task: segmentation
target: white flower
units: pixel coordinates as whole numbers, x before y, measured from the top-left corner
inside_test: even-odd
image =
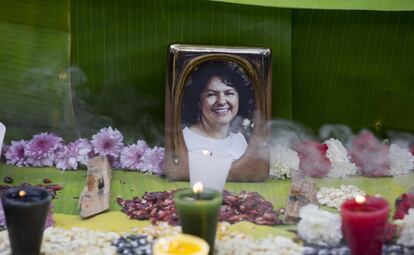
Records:
[[[344,178],[348,176],[355,175],[357,174],[357,168],[355,164],[351,162],[348,153],[346,149],[340,141],[332,138],[324,142],[328,147],[326,154],[331,163],[331,167],[328,174],[328,177],[335,178]]]
[[[300,215],[301,219],[297,226],[298,233],[302,238],[308,242],[313,243],[324,246],[331,246],[336,245],[340,242],[342,238],[341,223],[341,219],[339,215],[331,213],[327,211],[321,210],[316,205],[312,204],[308,204],[300,210]]]
[[[331,167],[329,171],[327,176],[331,178],[345,178],[349,176],[355,175],[358,173],[357,168],[355,164],[350,162],[346,163],[347,162],[333,162],[332,164],[331,162]]]
[[[243,129],[247,129],[249,126],[251,122],[248,118],[245,118],[242,123],[242,126],[245,128]]]
[[[402,225],[403,229],[401,233],[400,237],[397,241],[398,244],[401,244],[407,246],[414,246],[414,208],[410,208],[412,209],[409,209],[408,213],[404,218],[402,221]]]
[[[271,148],[270,174],[272,176],[278,178],[284,178],[286,177],[291,178],[292,172],[298,170],[300,161],[297,152],[294,151],[286,147],[280,145],[276,145]]]
[[[414,168],[414,156],[407,149],[403,149],[399,147],[399,146],[395,144],[391,144],[389,152],[389,156],[391,171],[391,175],[405,174],[407,173]]]

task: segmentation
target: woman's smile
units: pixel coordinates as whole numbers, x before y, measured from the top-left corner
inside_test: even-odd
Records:
[[[231,108],[229,107],[225,107],[227,108],[213,108],[212,111],[216,114],[220,116],[225,115],[230,112]]]

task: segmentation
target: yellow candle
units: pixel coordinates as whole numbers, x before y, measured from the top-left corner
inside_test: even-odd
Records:
[[[174,236],[163,238],[158,239],[154,245],[153,250],[154,255],[207,255],[209,251],[209,247],[207,243],[202,239],[191,235],[180,234]]]

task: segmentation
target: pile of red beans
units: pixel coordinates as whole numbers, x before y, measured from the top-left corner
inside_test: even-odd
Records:
[[[227,191],[223,191],[223,203],[220,211],[219,220],[228,222],[232,224],[241,221],[248,221],[263,225],[272,225],[283,224],[279,217],[283,210],[277,212],[273,210],[273,206],[270,202],[265,200],[259,193],[242,191],[238,196]],[[167,222],[172,225],[178,225],[178,217],[173,197],[175,191],[165,191],[163,192],[147,192],[141,197],[135,197],[129,200],[118,197],[117,202],[122,208],[122,212],[126,213],[129,218],[141,220],[149,220],[154,224],[160,221]]]

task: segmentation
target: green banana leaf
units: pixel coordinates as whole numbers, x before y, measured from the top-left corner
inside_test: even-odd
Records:
[[[14,181],[13,185],[18,185],[24,182],[34,185],[42,183],[45,178],[51,179],[54,184],[58,184],[63,186],[63,190],[58,192],[57,199],[53,200],[54,212],[59,213],[77,215],[79,214],[78,201],[81,193],[86,182],[86,171],[82,170],[74,171],[62,171],[55,168],[41,168],[25,167],[21,168],[0,163],[0,180],[7,176],[12,177]],[[129,199],[135,196],[141,196],[147,191],[163,191],[189,187],[189,182],[170,182],[166,179],[153,175],[145,174],[137,172],[129,172],[118,170],[112,170],[110,211],[118,211],[122,208],[116,202],[118,196]],[[394,204],[396,198],[409,190],[414,182],[414,172],[410,174],[379,178],[355,177],[343,179],[322,178],[322,179],[315,178],[318,187],[338,187],[349,184],[355,185],[366,192],[370,195],[380,194],[392,204]],[[290,180],[270,179],[262,183],[226,183],[225,188],[230,191],[237,194],[244,190],[258,192],[276,208],[286,207],[289,192],[291,183]]]
[[[289,118],[291,114],[290,97],[291,99],[291,19],[290,10],[190,0],[126,1],[91,1],[73,0],[72,5],[72,44],[71,65],[80,69],[86,78],[85,83],[75,87],[75,95],[82,104],[90,106],[94,113],[84,107],[76,111],[82,131],[92,134],[106,122],[120,128],[129,137],[142,137],[159,142],[163,129],[165,75],[168,45],[172,43],[227,45],[264,46],[272,49],[275,62],[273,73],[276,86],[273,93],[274,102],[272,111],[277,115]],[[93,118],[96,125],[92,127],[89,118]]]
[[[375,12],[357,11],[297,10],[293,13],[292,54],[293,63],[292,72],[293,118],[302,122],[313,129],[317,129],[325,123],[344,123],[355,129],[364,127],[372,129],[378,135],[384,137],[389,130],[414,131],[414,109],[413,104],[414,100],[414,77],[412,69],[414,65],[414,47],[409,46],[414,44],[414,12]]]
[[[8,128],[7,137],[19,139],[28,138],[34,133],[52,129],[64,135],[70,134],[69,130],[73,128],[74,120],[71,103],[70,77],[66,73],[69,66],[70,41],[69,20],[69,1],[36,1],[24,0],[20,1],[2,0],[0,4],[0,121],[6,124]]]

